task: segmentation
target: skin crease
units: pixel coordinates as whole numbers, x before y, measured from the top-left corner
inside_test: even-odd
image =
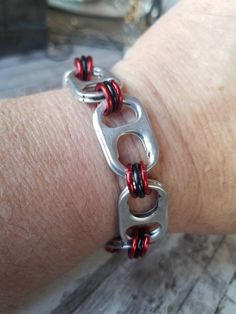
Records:
[[[149,176],[163,182],[169,194],[169,232],[214,233],[234,233],[236,229],[236,160],[235,156],[236,138],[236,43],[234,33],[236,26],[236,7],[234,1],[208,1],[183,1],[164,16],[138,41],[121,62],[113,68],[113,72],[123,81],[128,94],[136,96],[145,106],[160,147],[159,163]],[[70,91],[65,89],[0,102],[0,290],[0,308],[12,308],[22,296],[47,283],[76,265],[78,261],[118,233],[116,207],[119,190],[117,179],[108,167],[92,127],[92,111],[88,106],[78,105],[71,95]],[[142,147],[133,143],[133,139],[126,138],[118,144],[123,162],[134,161],[143,156]]]

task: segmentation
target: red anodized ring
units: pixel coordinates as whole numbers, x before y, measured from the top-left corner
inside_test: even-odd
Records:
[[[80,80],[82,80],[83,76],[83,70],[82,63],[80,59],[81,58],[75,58],[74,60],[75,72],[75,76]]]
[[[134,191],[133,181],[132,178],[132,164],[129,163],[127,166],[126,171],[125,169],[126,173],[126,180],[128,188],[130,193],[133,198],[137,198],[137,196]]]
[[[151,192],[151,190],[148,185],[148,180],[146,166],[142,160],[139,165],[140,165],[140,170],[141,174],[142,182],[144,189],[145,194],[149,195]]]
[[[128,252],[128,256],[130,259],[134,258],[135,252],[137,248],[138,238],[138,229],[136,228],[133,233],[131,246]]]
[[[98,83],[95,88],[95,91],[102,91],[105,97],[106,101],[106,105],[104,109],[103,114],[107,116],[108,115],[112,112],[113,107],[113,103],[112,98],[108,89],[104,83]]]
[[[91,56],[87,56],[87,75],[86,80],[89,81],[91,80],[93,73],[93,58]]]
[[[143,243],[143,247],[141,252],[140,255],[142,257],[145,255],[149,247],[150,241],[150,232],[148,228],[146,229],[146,233]]]
[[[112,79],[111,84],[115,91],[118,98],[118,102],[119,104],[117,110],[117,112],[121,111],[123,102],[123,96],[121,90],[119,86],[115,80],[113,80]]]

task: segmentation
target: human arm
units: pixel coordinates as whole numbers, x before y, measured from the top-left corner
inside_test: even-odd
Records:
[[[183,1],[166,15],[136,43],[127,55],[113,70],[126,86],[126,92],[139,98],[147,111],[160,147],[160,158],[158,166],[150,175],[164,184],[169,194],[169,232],[227,233],[236,231],[236,162],[235,158],[236,130],[236,86],[235,41],[234,37],[235,21],[235,1],[215,1],[213,6],[210,1]],[[16,99],[1,101],[0,106],[1,123],[0,128],[0,187],[1,191],[0,218],[0,299],[3,304],[11,304],[19,297],[46,283],[75,265],[83,257],[117,234],[117,219],[116,204],[119,193],[118,183],[107,165],[93,129],[90,108],[75,101],[68,90],[63,89]],[[123,144],[126,149],[124,153],[135,158],[142,153],[135,146]]]

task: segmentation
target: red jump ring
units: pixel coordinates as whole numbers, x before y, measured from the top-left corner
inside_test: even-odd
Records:
[[[130,259],[134,258],[135,253],[137,248],[138,238],[138,231],[137,227],[134,231],[134,233],[132,237],[132,240],[131,247],[128,252],[128,256]]]
[[[91,80],[93,72],[93,58],[91,56],[87,56],[87,76],[86,80],[89,81]]]
[[[142,180],[143,185],[145,194],[148,195],[151,193],[151,190],[148,185],[148,179],[146,167],[145,163],[142,160],[140,163],[140,168]]]
[[[95,91],[102,91],[105,97],[106,101],[106,105],[103,112],[106,116],[110,114],[112,112],[113,104],[112,98],[110,93],[107,87],[104,83],[98,83],[96,86]]]
[[[112,80],[110,81],[105,81],[97,84],[95,90],[98,91],[102,91],[105,97],[106,101],[106,105],[103,111],[104,115],[108,115],[112,113],[113,112],[117,112],[121,110],[123,101],[123,96],[120,88],[116,81]]]
[[[118,104],[117,112],[120,112],[122,108],[123,100],[123,96],[121,90],[119,86],[115,80],[113,80],[112,79],[111,84],[115,91],[117,96],[119,105]]]
[[[74,60],[75,72],[75,76],[80,80],[82,80],[83,76],[83,68],[82,63],[80,59],[81,58],[75,58]]]
[[[140,228],[135,228],[133,232],[131,246],[128,252],[128,255],[130,259],[134,258],[143,257],[146,253],[149,247],[150,243],[150,231],[148,227],[144,228],[138,227]],[[139,241],[141,241],[141,246],[138,245]]]
[[[128,164],[126,170],[126,180],[128,188],[130,193],[133,198],[137,198],[137,195],[135,193],[133,184],[132,175],[132,164]]]
[[[149,229],[147,228],[146,227],[146,232],[145,237],[143,243],[143,247],[141,253],[140,251],[140,256],[143,257],[146,253],[149,247],[150,243],[150,238],[151,238]]]
[[[148,185],[148,178],[147,173],[146,166],[142,160],[139,164],[135,164],[132,166],[131,164],[128,164],[126,168],[126,180],[129,191],[132,197],[136,198],[138,195],[138,197],[142,197],[145,195],[149,195],[151,192],[151,190]],[[141,182],[139,181],[140,182],[142,191],[141,189],[142,194],[140,194],[140,189],[139,192],[135,189],[136,184],[138,184],[133,181],[133,171],[138,171],[139,173],[139,180],[141,180]],[[132,169],[134,165],[136,166],[136,170]]]
[[[74,61],[75,71],[75,75],[79,80],[83,80],[87,81],[91,80],[93,72],[93,60],[91,56],[87,56],[87,57],[82,56],[81,58],[75,58]]]

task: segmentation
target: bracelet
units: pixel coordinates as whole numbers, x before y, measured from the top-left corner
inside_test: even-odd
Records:
[[[126,186],[122,191],[119,197],[118,202],[119,236],[109,241],[105,245],[105,249],[109,252],[127,251],[129,258],[137,258],[145,255],[150,245],[166,233],[168,221],[168,202],[167,193],[160,182],[148,178],[148,173],[157,162],[159,151],[148,117],[140,102],[134,97],[123,95],[121,82],[108,71],[102,68],[93,66],[93,60],[91,56],[83,57],[74,59],[74,69],[64,74],[64,85],[69,86],[77,100],[86,104],[96,104],[97,106],[93,114],[93,125],[97,136],[108,164],[113,172],[126,182]],[[117,144],[119,137],[125,134],[129,134],[136,135],[141,141],[144,146],[148,160],[147,165],[142,161],[124,166],[118,159],[118,153]],[[113,128],[107,126],[103,121],[103,115],[107,116],[115,112],[120,112],[124,106],[131,110],[135,113],[135,121]],[[129,197],[138,198],[142,198],[149,194],[155,190],[155,205],[150,209],[141,213],[137,213],[133,211],[128,204]]]

